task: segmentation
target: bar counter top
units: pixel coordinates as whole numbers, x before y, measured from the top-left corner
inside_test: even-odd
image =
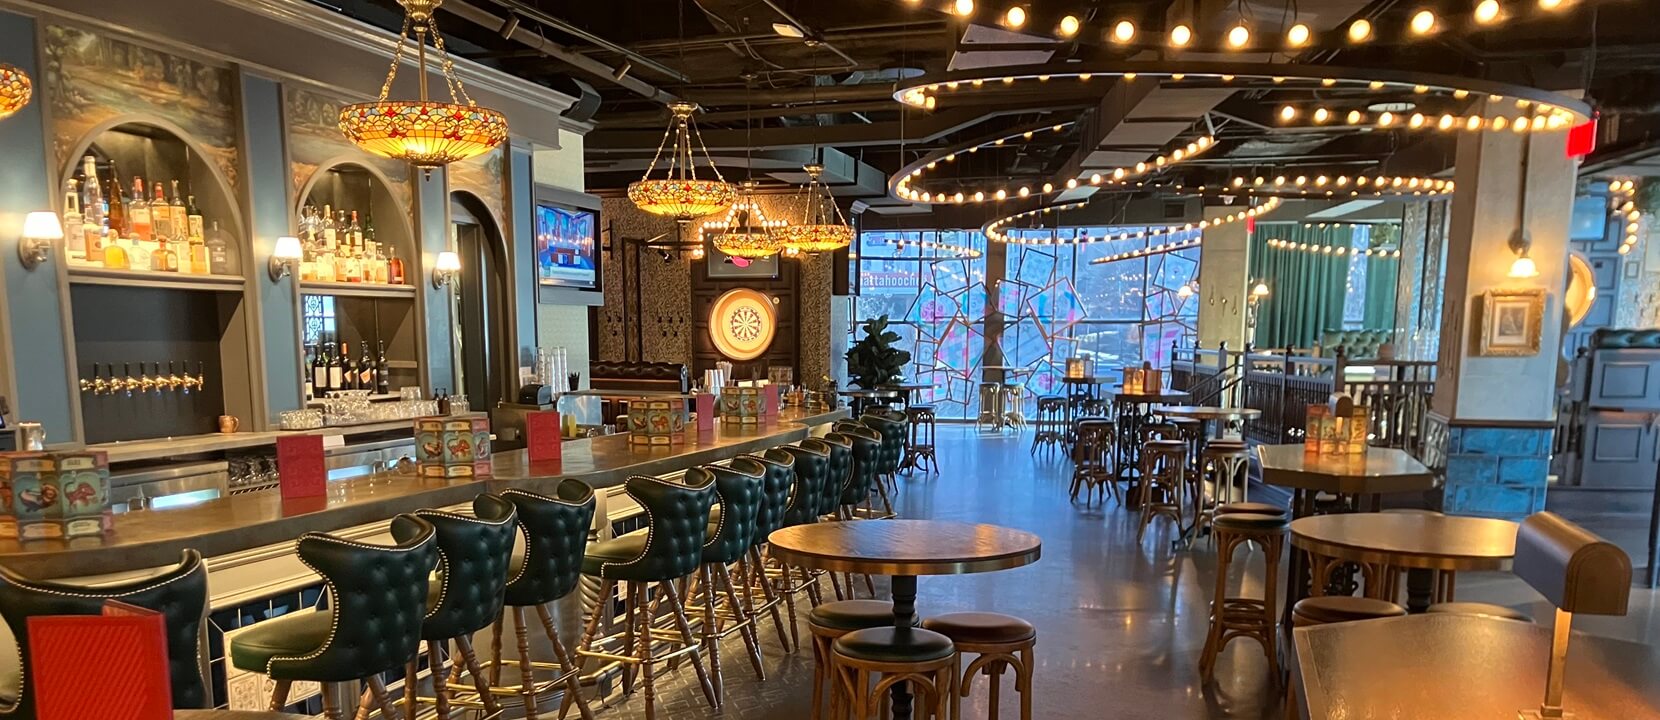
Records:
[[[633,475],[662,475],[807,438],[809,429],[847,416],[843,409],[825,411],[785,408],[773,424],[754,426],[718,425],[704,435],[690,429],[683,444],[671,446],[630,445],[627,433],[564,442],[561,460],[531,463],[524,449],[493,455],[493,477],[459,480],[421,478],[412,469],[381,472],[330,482],[326,496],[286,502],[276,490],[237,494],[181,508],[141,510],[117,515],[114,530],[101,537],[43,541],[0,540],[0,563],[21,574],[41,579],[105,574],[175,564],[184,548],[195,548],[207,558],[294,540],[306,531],[330,532],[390,519],[400,513],[467,502],[480,493],[514,488],[551,493],[559,481],[573,477],[599,489],[620,485]]]

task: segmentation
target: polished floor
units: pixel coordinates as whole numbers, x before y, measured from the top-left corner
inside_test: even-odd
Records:
[[[1215,575],[1215,556],[1203,542],[1193,551],[1171,551],[1168,530],[1155,530],[1138,546],[1135,517],[1117,506],[1086,509],[1071,504],[1066,496],[1070,465],[1059,455],[1033,457],[1028,451],[1030,438],[985,433],[955,425],[939,430],[940,474],[901,478],[900,514],[910,517],[994,523],[1032,531],[1044,539],[1042,560],[1024,568],[983,575],[924,577],[917,606],[921,614],[974,609],[993,610],[1026,618],[1039,628],[1033,709],[1035,718],[1283,718],[1278,691],[1269,685],[1263,652],[1250,640],[1236,640],[1220,658],[1215,683],[1202,683],[1197,667]],[[782,653],[769,624],[763,624],[768,680],[758,683],[735,636],[724,645],[727,707],[717,714],[704,704],[689,666],[675,670],[659,697],[659,717],[806,720],[812,663],[810,651]],[[1460,599],[1497,602],[1523,608],[1549,623],[1549,607],[1523,583],[1509,575],[1461,575]],[[1575,630],[1660,643],[1654,592],[1634,589],[1631,615],[1623,618],[1579,618]],[[1634,524],[1630,516],[1591,512],[1579,520],[1627,545],[1636,566],[1644,562]],[[1262,556],[1253,550],[1247,571],[1231,573],[1230,582],[1255,594],[1261,592]],[[613,696],[599,717],[635,717],[641,714],[639,699]],[[978,679],[964,717],[988,717],[986,688]],[[1005,679],[1001,717],[1019,718],[1009,679]]]

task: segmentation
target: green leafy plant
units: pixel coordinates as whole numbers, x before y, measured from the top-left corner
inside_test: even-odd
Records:
[[[892,384],[903,380],[901,370],[912,360],[909,352],[892,346],[901,339],[898,333],[888,330],[889,321],[886,314],[866,321],[862,326],[865,336],[854,344],[845,354],[849,375],[855,385],[865,389],[874,389],[882,385]]]

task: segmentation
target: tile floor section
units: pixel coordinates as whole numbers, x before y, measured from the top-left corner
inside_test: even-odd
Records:
[[[940,428],[940,474],[901,479],[900,511],[907,517],[995,523],[1032,531],[1044,539],[1043,558],[1034,565],[994,574],[922,578],[918,606],[921,614],[977,609],[992,610],[1026,618],[1039,628],[1034,706],[1035,718],[1283,718],[1278,690],[1269,687],[1263,653],[1251,640],[1236,640],[1219,659],[1216,683],[1202,684],[1197,669],[1217,563],[1205,543],[1193,551],[1171,552],[1168,530],[1153,531],[1137,546],[1135,517],[1118,507],[1082,509],[1067,502],[1070,465],[1059,456],[1033,458],[1028,452],[1030,437],[982,434],[964,426]],[[806,720],[811,682],[811,650],[783,654],[768,623],[762,623],[769,680],[757,683],[735,636],[723,646],[727,671],[727,707],[723,713],[712,712],[704,703],[689,666],[673,672],[659,696],[659,717]],[[1549,621],[1549,608],[1525,584],[1505,574],[1472,574],[1459,578],[1460,599],[1497,602],[1525,609]],[[1579,618],[1575,630],[1627,638],[1656,639],[1656,593],[1637,589],[1627,618]],[[1259,594],[1263,560],[1257,552],[1231,582]],[[641,717],[639,701],[613,695],[599,717]],[[965,706],[965,717],[987,718],[985,687],[980,681]],[[1009,679],[1005,679],[1002,718],[1019,718]],[[1645,561],[1639,547],[1628,547],[1638,565]]]

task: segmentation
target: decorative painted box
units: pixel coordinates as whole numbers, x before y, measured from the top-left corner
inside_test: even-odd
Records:
[[[106,454],[100,451],[72,451],[66,452],[0,453],[0,537],[27,540],[52,539],[98,536],[111,529],[113,522],[108,499],[109,475]]]
[[[490,428],[487,415],[483,413],[472,413],[464,415],[417,418],[414,422],[419,474],[423,477],[450,478],[468,478],[492,475],[490,452]]]
[[[685,427],[687,419],[684,400],[636,400],[629,403],[628,415],[629,443],[636,445],[670,445],[683,443]]]
[[[1144,394],[1161,392],[1163,383],[1163,374],[1162,370],[1145,367],[1138,368],[1128,367],[1122,370],[1123,375],[1122,392],[1126,394]]]
[[[763,387],[738,387],[723,387],[719,411],[723,424],[755,425],[760,423],[764,410],[764,400]]]

